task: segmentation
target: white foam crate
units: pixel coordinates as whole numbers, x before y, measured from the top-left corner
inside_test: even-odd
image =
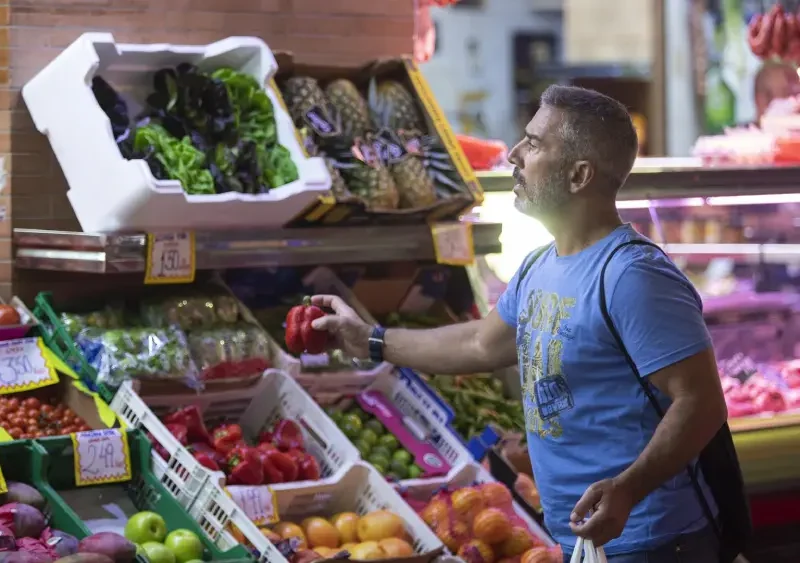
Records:
[[[442,543],[416,513],[373,467],[358,461],[349,467],[345,474],[336,483],[319,483],[297,488],[275,491],[279,519],[298,522],[309,516],[331,516],[339,512],[350,511],[363,515],[369,512],[382,509],[390,510],[402,518],[417,553],[428,553],[443,549]],[[236,507],[221,487],[215,485],[205,487],[189,512],[204,527],[211,521],[220,530],[224,530],[226,523],[224,515]],[[258,537],[252,537],[240,528],[249,542],[254,543],[266,540],[258,530],[252,531]]]
[[[37,129],[47,136],[69,185],[68,197],[83,230],[87,232],[190,230],[253,227],[279,227],[302,211],[329,189],[331,180],[322,159],[308,157],[302,147],[293,124],[271,80],[277,70],[275,58],[265,43],[257,37],[232,37],[206,45],[138,44],[117,43],[111,33],[84,33],[23,87],[22,94]],[[274,107],[279,142],[290,151],[299,171],[299,180],[258,195],[234,193],[207,195],[187,195],[177,180],[156,181],[144,160],[127,160],[120,154],[112,134],[109,120],[95,99],[91,89],[92,77],[100,74],[127,100],[131,115],[135,115],[151,88],[153,72],[165,67],[172,67],[185,62],[194,64],[204,71],[226,66],[248,73],[264,85]]]
[[[157,416],[189,404],[197,404],[207,418],[223,417],[231,421],[238,421],[246,438],[254,440],[262,430],[268,430],[278,418],[294,419],[302,429],[307,451],[319,461],[323,482],[336,481],[350,464],[359,458],[358,451],[343,435],[330,418],[292,378],[283,372],[271,368],[254,386],[218,391],[206,391],[201,394],[187,394],[139,397],[130,382],[125,382],[117,392],[110,406],[128,426],[142,429],[152,435],[154,440],[164,447],[170,458],[164,461],[157,453],[153,452],[153,467],[156,474],[184,507],[188,508],[203,488],[210,482],[219,483],[225,476],[220,472],[213,472],[200,465],[186,449],[170,433]],[[274,490],[298,487],[302,482],[272,484]]]
[[[471,486],[477,484],[492,482],[498,482],[482,466],[472,463],[460,466],[458,471],[451,475],[444,484],[453,489]],[[441,488],[442,484],[433,484],[423,479],[403,481],[402,488],[414,498],[422,500],[429,499]],[[519,517],[524,521],[531,533],[547,547],[552,547],[556,545],[552,538],[541,527],[516,501],[512,501],[514,510]]]

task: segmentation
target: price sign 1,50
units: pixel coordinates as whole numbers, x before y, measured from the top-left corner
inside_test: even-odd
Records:
[[[75,482],[77,486],[82,486],[127,481],[132,478],[129,444],[125,432],[118,429],[103,429],[72,434],[74,458]]]
[[[46,350],[41,339],[36,337],[10,340],[0,343],[0,394],[12,393],[34,389],[54,384],[59,381],[58,374],[48,359]]]
[[[147,234],[147,257],[145,279],[145,284],[161,284],[192,283],[195,278],[196,263],[195,258],[195,242],[194,233],[188,232],[178,233]]]
[[[435,223],[431,225],[431,231],[437,263],[458,266],[465,266],[473,264],[475,259],[473,239],[472,224],[467,222],[452,222],[448,223]]]

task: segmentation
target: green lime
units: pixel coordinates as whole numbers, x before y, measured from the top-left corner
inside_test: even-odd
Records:
[[[370,444],[366,442],[362,439],[359,439],[354,442],[355,446],[359,451],[362,458],[367,458],[369,455],[372,448]]]
[[[349,425],[357,426],[360,431],[363,427],[363,422],[361,418],[357,414],[352,412],[348,412],[342,419],[343,424],[351,424]]]
[[[421,477],[424,473],[422,469],[415,464],[408,467],[408,479],[417,479]]]
[[[348,415],[352,415],[358,417],[361,422],[364,423],[368,421],[371,416],[359,407],[353,407],[348,413]]]
[[[373,450],[370,454],[367,459],[368,462],[375,466],[381,465],[384,469],[388,468],[391,463],[391,461],[388,456],[381,455],[380,453],[377,453]]]
[[[373,466],[380,474],[385,476],[387,473],[387,466],[386,464],[376,463],[372,463]]]
[[[365,423],[365,428],[372,430],[378,436],[382,436],[385,432],[385,428],[381,422],[377,418],[373,418]]]
[[[392,460],[406,467],[413,464],[413,457],[408,451],[404,450],[396,450],[392,456]]]
[[[366,428],[361,431],[360,440],[364,441],[370,445],[370,447],[374,446],[379,440],[378,436],[375,432],[368,428]]]
[[[351,415],[347,415],[343,421],[341,427],[346,436],[352,440],[358,439],[361,433],[362,429],[362,423],[358,418]]]
[[[372,453],[375,455],[380,455],[384,457],[389,461],[392,457],[392,453],[386,446],[378,445],[373,448]]]
[[[400,446],[399,442],[395,436],[390,434],[384,434],[378,441],[378,445],[382,446],[393,452],[399,448]]]
[[[402,480],[408,478],[409,470],[407,466],[395,460],[390,464],[389,469],[391,473],[397,476],[399,480]]]

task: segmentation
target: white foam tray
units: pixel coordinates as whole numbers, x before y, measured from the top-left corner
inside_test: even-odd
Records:
[[[208,45],[118,44],[110,33],[84,33],[23,87],[22,93],[37,129],[47,136],[69,185],[68,197],[84,232],[162,231],[264,227],[280,227],[301,212],[330,187],[331,179],[321,158],[308,158],[299,142],[294,126],[279,97],[268,82],[278,69],[275,58],[263,40],[253,37],[231,37]],[[138,112],[146,95],[152,91],[152,74],[161,68],[172,67],[185,62],[195,64],[202,70],[231,67],[251,75],[264,85],[274,107],[279,142],[290,151],[299,171],[300,179],[260,195],[229,193],[209,195],[186,195],[178,181],[156,181],[144,160],[125,160],[114,142],[109,120],[95,99],[91,89],[92,77],[102,75],[126,100],[132,116]]]

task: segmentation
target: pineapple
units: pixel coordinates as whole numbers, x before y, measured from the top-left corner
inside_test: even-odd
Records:
[[[416,101],[410,92],[401,83],[391,80],[385,80],[377,84],[377,95],[391,104],[393,108],[393,120],[396,128],[408,131],[415,130],[422,133],[425,127],[423,118],[418,108]]]
[[[424,163],[418,155],[408,154],[400,161],[389,165],[390,172],[395,181],[399,195],[400,208],[418,208],[428,206],[436,202],[437,196],[435,184],[429,175]],[[418,114],[415,103],[409,92],[398,83],[394,82],[387,82],[398,86],[383,90],[392,93],[383,97],[380,93],[380,88],[373,79],[370,85],[369,92],[369,107],[373,117],[378,126],[394,133],[403,128],[399,126],[400,120],[412,125],[414,113]],[[403,93],[398,96],[398,91]],[[403,96],[407,96],[407,101]]]
[[[325,92],[330,103],[338,114],[343,130],[350,139],[357,137],[363,137],[372,127],[370,112],[366,102],[353,82],[345,79],[339,79],[332,82],[326,87]]]
[[[373,211],[384,211],[397,209],[399,200],[398,192],[393,179],[388,169],[383,166],[374,167],[359,161],[354,161],[351,168],[343,169],[343,175],[347,178],[348,184],[353,194],[363,199],[369,209]]]

